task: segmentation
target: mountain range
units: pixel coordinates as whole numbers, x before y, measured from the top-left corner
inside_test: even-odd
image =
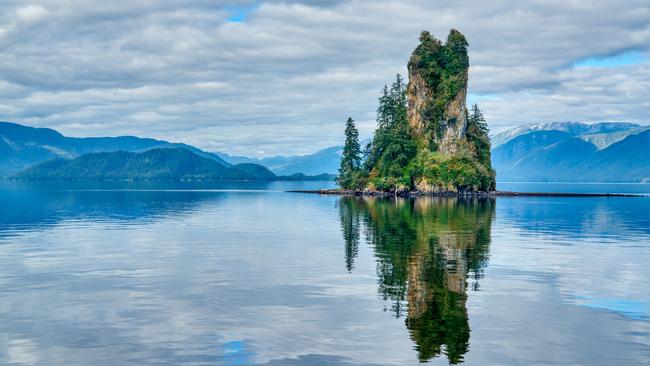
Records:
[[[8,177],[39,163],[54,159],[72,159],[90,153],[123,151],[128,152],[143,152],[148,150],[168,148],[173,149],[184,149],[202,157],[210,159],[223,166],[232,166],[215,154],[201,150],[195,147],[188,145],[147,138],[140,138],[131,136],[113,137],[93,137],[85,138],[67,137],[52,129],[46,128],[35,128],[7,122],[0,122],[0,177]]]
[[[94,165],[108,157],[136,161],[135,155],[127,158],[124,154],[104,155],[92,155],[74,163],[74,159],[90,154],[126,152],[141,154],[151,150],[169,149],[174,151],[169,154],[159,151],[155,154],[160,158],[166,157],[170,165],[165,167],[159,166],[158,173],[148,172],[154,176],[167,174],[180,179],[198,178],[197,171],[174,170],[172,165],[188,156],[173,157],[178,149],[188,151],[205,159],[199,160],[208,165],[200,169],[215,168],[209,174],[202,171],[205,176],[252,180],[269,179],[271,172],[288,180],[330,179],[337,173],[342,146],[333,146],[308,155],[280,156],[259,159],[205,151],[189,145],[147,138],[140,138],[131,136],[78,138],[65,136],[52,129],[31,127],[0,121],[0,177],[6,178],[22,173],[22,177],[41,175],[61,175],[65,168],[69,172],[75,171],[75,164],[92,161]],[[650,127],[631,123],[606,122],[590,124],[574,122],[554,122],[522,125],[492,136],[492,160],[499,181],[616,182],[650,182]],[[54,159],[64,159],[56,163],[27,171],[38,164],[47,162]],[[129,179],[146,179],[142,176],[131,174]],[[114,172],[122,177],[129,177],[125,172]],[[237,169],[228,173],[226,168]]]
[[[590,124],[571,122],[558,123],[533,124],[521,126],[492,136],[492,160],[499,181],[536,182],[632,182],[646,183],[650,182],[650,127],[629,123],[618,123],[606,122]]]
[[[223,153],[216,153],[219,157],[228,162],[233,164],[242,163],[251,163],[263,165],[278,175],[292,175],[300,173],[307,175],[336,174],[338,170],[343,147],[341,146],[332,146],[307,155],[284,156],[269,157],[260,159],[241,156],[233,156]]]
[[[152,180],[160,174],[181,179],[201,176],[205,179],[225,179],[266,180],[271,179],[269,173],[276,179],[297,180],[332,179],[331,173],[336,173],[340,156],[340,147],[332,147],[307,155],[258,159],[232,156],[224,153],[214,153],[205,151],[190,145],[134,136],[77,138],[65,136],[55,130],[47,128],[36,128],[8,122],[0,122],[0,179],[16,176],[27,179],[62,176],[65,171],[70,178],[73,173],[88,177],[99,176],[101,172],[83,171],[80,164],[98,164],[112,158],[123,162],[129,161],[134,164],[138,159],[151,158],[148,154],[142,155],[127,155],[122,152],[140,154],[153,150],[173,150],[170,152],[158,151],[154,154],[158,159],[157,164],[164,164],[153,167],[147,172],[111,171],[114,176],[142,179],[148,175]],[[194,157],[190,160],[202,162],[201,173],[174,169],[173,165],[181,161],[189,162],[189,156],[182,151],[187,151],[204,159],[199,160]]]
[[[267,181],[276,179],[276,175],[262,165],[250,164],[225,165],[213,159],[199,155],[185,148],[154,148],[141,153],[121,151],[94,153],[85,154],[73,159],[59,158],[35,165],[17,174],[12,178],[22,180],[92,180],[128,180],[139,181],[143,180],[166,181],[240,181],[262,180]]]
[[[576,122],[549,122],[547,123],[542,123],[524,124],[491,136],[492,149],[496,148],[501,145],[521,135],[537,131],[560,131],[565,132],[573,136],[579,136],[583,139],[591,142],[601,149],[613,143],[621,140],[631,134],[640,132],[648,128],[648,126],[641,126],[637,124],[624,122],[600,122],[591,124]]]

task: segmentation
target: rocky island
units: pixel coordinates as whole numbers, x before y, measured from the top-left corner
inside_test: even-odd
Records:
[[[373,140],[362,151],[358,141],[358,132],[351,117],[346,124],[346,140],[339,172],[338,183],[342,189],[363,192],[370,194],[459,194],[487,193],[495,190],[495,172],[491,166],[489,133],[482,113],[476,104],[469,111],[466,105],[469,61],[466,37],[453,28],[444,43],[425,31],[420,34],[420,43],[413,52],[408,63],[408,85],[398,74],[392,86],[385,86],[379,99],[377,114],[377,127]]]

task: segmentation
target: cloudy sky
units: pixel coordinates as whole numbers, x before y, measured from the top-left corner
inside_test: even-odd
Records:
[[[306,153],[341,142],[344,121],[349,115],[357,120],[363,137],[371,136],[377,97],[382,85],[391,81],[396,73],[405,73],[408,56],[417,43],[419,32],[425,29],[444,39],[452,26],[464,32],[470,43],[470,101],[483,107],[493,132],[522,123],[550,121],[628,121],[650,124],[650,2],[646,0],[556,0],[431,1],[417,0],[381,1],[355,0],[289,1],[139,0],[117,1],[93,0],[1,0],[0,5],[0,120],[54,128],[71,137],[132,134],[192,144],[208,150],[256,156]]]

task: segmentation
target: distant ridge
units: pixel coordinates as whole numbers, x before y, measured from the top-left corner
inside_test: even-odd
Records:
[[[498,181],[539,182],[620,182],[650,183],[650,127],[629,123],[607,123],[595,124],[563,123],[544,124],[521,126],[494,136],[504,142],[492,149],[493,164],[497,172]]]
[[[334,181],[337,175],[324,173],[325,174],[314,175],[308,176],[301,173],[298,173],[287,176],[278,176],[276,180],[285,181]]]
[[[224,160],[232,164],[241,163],[253,163],[265,166],[278,175],[287,176],[301,173],[306,175],[337,174],[342,152],[342,146],[334,146],[322,149],[314,153],[304,155],[288,156],[277,156],[258,159],[241,156],[233,156],[223,153],[215,153]]]
[[[609,134],[617,132],[628,131],[635,128],[641,128],[639,124],[624,122],[602,122],[587,124],[589,123],[571,122],[548,122],[546,123],[535,123],[522,125],[491,136],[492,147],[493,149],[521,135],[535,131],[560,131],[568,133],[575,136],[580,135]]]
[[[13,179],[35,181],[35,180],[114,181],[132,180],[137,181],[147,180],[156,181],[192,181],[275,180],[276,176],[266,168],[255,164],[242,164],[231,166],[227,166],[209,158],[203,157],[185,148],[156,148],[139,153],[119,151],[115,152],[89,153],[73,159],[56,159],[38,164],[12,177]]]
[[[34,165],[53,159],[61,158],[70,159],[89,153],[122,151],[133,152],[141,152],[156,148],[169,148],[173,149],[182,148],[193,152],[198,155],[208,158],[223,166],[233,165],[225,161],[215,154],[204,151],[189,145],[170,142],[148,138],[141,138],[132,136],[110,137],[93,137],[85,138],[67,137],[54,130],[47,128],[36,128],[8,122],[0,122],[0,177],[8,177]]]
[[[134,136],[76,138],[65,136],[53,129],[31,127],[9,122],[0,122],[0,178],[14,178],[33,180],[53,179],[62,180],[95,180],[99,179],[126,180],[278,180],[276,174],[256,161],[263,161],[275,167],[285,180],[328,180],[333,179],[327,173],[337,169],[340,157],[340,147],[327,148],[313,154],[303,156],[254,159],[222,155],[232,161],[227,161],[215,153],[207,152],[190,145]],[[140,156],[164,159],[158,167],[140,165],[138,169],[147,169],[142,172],[131,171],[127,168],[121,170],[110,164],[110,159],[116,159],[113,163],[136,164]],[[203,161],[198,171],[185,171],[179,167],[174,168],[173,164],[181,161],[191,165],[197,162],[196,157],[185,154],[184,151],[210,161]],[[90,166],[84,168],[83,164],[98,164],[106,169],[106,172],[94,171]],[[153,150],[171,150],[142,155],[136,154]],[[136,155],[123,154],[132,152]]]
[[[649,136],[650,126],[643,126],[633,123],[606,122],[590,124],[574,122],[553,122],[520,126],[493,136],[493,162],[499,181],[626,182],[650,182],[650,173],[646,173],[650,162]],[[190,145],[178,144],[160,140],[130,136],[78,138],[67,137],[52,129],[30,127],[8,122],[0,122],[0,178],[13,176],[30,167],[54,159],[73,159],[88,153],[125,151],[139,153],[154,149],[186,149],[226,167],[231,167],[242,163],[266,166],[267,170],[265,180],[270,170],[282,180],[314,180],[329,179],[337,173],[340,157],[341,146],[333,146],[308,155],[257,159],[206,152]],[[256,167],[251,167],[250,172],[264,172]],[[239,169],[247,170],[246,164]]]

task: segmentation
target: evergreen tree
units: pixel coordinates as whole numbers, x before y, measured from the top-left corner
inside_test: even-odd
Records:
[[[389,132],[391,124],[391,114],[390,109],[391,101],[391,97],[389,93],[388,87],[384,85],[381,96],[378,98],[379,104],[377,111],[377,128],[371,145],[371,149],[364,163],[364,168],[368,174],[372,168],[376,166],[379,159],[383,153],[389,140],[388,132]]]
[[[470,123],[475,125],[481,133],[487,135],[489,132],[483,113],[479,108],[476,102],[471,108],[469,118]]]
[[[474,144],[479,162],[484,163],[488,163],[490,159],[490,143],[488,135],[489,131],[483,114],[476,103],[471,108],[468,116],[467,139]]]
[[[360,173],[367,175],[367,174],[370,170],[372,168],[371,164],[372,162],[371,160],[373,147],[372,142],[368,142],[365,146],[362,152],[362,172]]]
[[[491,190],[495,189],[495,173],[491,166],[491,143],[488,135],[489,131],[487,124],[482,111],[481,111],[476,103],[470,109],[468,116],[468,122],[466,135],[467,139],[473,146],[475,150],[478,162],[486,171],[481,177],[480,189],[487,190]]]
[[[398,185],[410,187],[410,177],[404,177],[405,168],[416,153],[417,148],[411,134],[407,116],[406,85],[399,73],[390,88],[385,86],[379,99],[379,106],[377,110],[377,121],[378,125],[372,145],[372,149],[366,162],[369,173],[375,177],[374,182],[379,189],[391,189]]]
[[[343,188],[350,189],[357,188],[360,173],[361,163],[361,149],[359,143],[359,134],[352,118],[348,118],[346,122],[345,137],[345,143],[341,160],[341,164],[339,170],[339,174],[337,178],[337,183]]]
[[[345,244],[345,262],[348,272],[352,272],[355,260],[358,255],[361,229],[360,211],[357,200],[353,197],[342,197],[339,202],[339,211],[342,231]]]

